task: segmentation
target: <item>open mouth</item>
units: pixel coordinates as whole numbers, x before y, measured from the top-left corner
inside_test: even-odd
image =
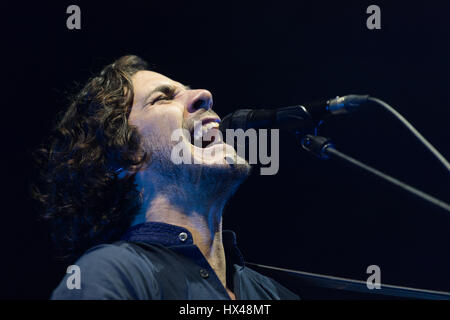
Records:
[[[219,135],[219,127],[220,119],[216,118],[207,118],[200,121],[195,121],[194,126],[190,129],[189,134],[190,132],[191,143],[197,147],[206,148],[213,145],[216,141],[216,136]]]

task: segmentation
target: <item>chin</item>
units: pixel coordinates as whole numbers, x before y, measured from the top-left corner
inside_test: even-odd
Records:
[[[239,156],[233,147],[221,141],[217,141],[210,143],[206,146],[191,144],[189,139],[184,139],[170,146],[166,144],[157,146],[153,144],[154,147],[151,158],[153,161],[148,170],[157,174],[162,178],[166,180],[165,185],[175,184],[191,190],[196,190],[205,196],[216,197],[221,194],[225,198],[233,194],[238,187],[249,175],[251,171],[251,167],[245,159]],[[174,154],[179,155],[178,151],[182,152],[182,157],[177,158],[174,162]]]

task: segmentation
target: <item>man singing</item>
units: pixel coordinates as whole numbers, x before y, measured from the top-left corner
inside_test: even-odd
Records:
[[[273,280],[247,267],[236,244],[235,234],[231,231],[222,230],[222,212],[227,201],[250,173],[250,165],[237,155],[235,149],[218,138],[206,141],[201,137],[217,130],[220,119],[212,109],[212,94],[206,90],[194,90],[161,74],[147,70],[146,62],[135,56],[124,56],[102,70],[100,74],[90,79],[81,91],[73,99],[68,109],[59,120],[49,141],[38,153],[43,178],[34,195],[44,206],[43,217],[52,223],[54,240],[65,256],[70,259],[79,258],[73,264],[79,267],[79,286],[70,286],[71,277],[68,273],[52,294],[52,299],[299,299],[296,295]],[[172,150],[176,144],[171,135],[180,128],[185,133],[180,140],[191,163],[174,163]],[[203,135],[195,134],[194,126],[197,122]]]

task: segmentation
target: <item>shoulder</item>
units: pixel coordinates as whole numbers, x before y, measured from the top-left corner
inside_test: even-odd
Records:
[[[139,273],[151,271],[152,264],[136,247],[129,243],[124,242],[98,245],[85,252],[75,263],[85,275],[95,275],[99,277],[109,274],[127,274],[131,273],[133,276],[137,272]]]
[[[70,289],[69,283],[75,281],[73,272],[66,274],[52,295],[52,299],[130,299],[151,298],[148,296],[157,291],[157,285],[155,280],[152,263],[142,255],[136,247],[126,242],[111,244],[103,244],[90,249],[76,261],[70,270],[74,270],[75,265],[80,279],[79,288],[74,288]]]
[[[112,268],[129,267],[137,267],[144,262],[144,258],[140,252],[136,250],[136,247],[129,243],[125,242],[118,242],[118,243],[98,245],[85,252],[78,260],[75,264],[82,265],[88,265],[91,267],[98,265],[107,267],[108,269]]]

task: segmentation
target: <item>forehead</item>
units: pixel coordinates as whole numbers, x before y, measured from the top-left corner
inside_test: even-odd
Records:
[[[184,86],[180,83],[171,79],[168,77],[159,73],[147,70],[139,71],[131,77],[135,93],[138,96],[142,95],[148,92],[161,85],[179,86],[182,87]]]

